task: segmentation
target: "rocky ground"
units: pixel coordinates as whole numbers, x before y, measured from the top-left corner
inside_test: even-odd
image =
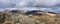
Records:
[[[60,14],[55,13],[53,12],[49,12],[37,11],[29,11],[25,13],[18,13],[6,12],[0,12],[0,24],[60,24]]]

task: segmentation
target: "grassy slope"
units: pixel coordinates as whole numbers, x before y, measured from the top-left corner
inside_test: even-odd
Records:
[[[36,15],[38,16],[32,15],[19,14],[18,15],[16,14],[12,14],[6,13],[8,14],[4,13],[2,14],[6,14],[6,18],[4,23],[2,24],[60,24],[59,16],[60,16],[59,14],[54,14],[44,13],[42,14],[46,14],[41,16]]]

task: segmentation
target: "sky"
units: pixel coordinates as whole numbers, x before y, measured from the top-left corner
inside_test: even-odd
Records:
[[[16,10],[17,8],[21,10],[30,10],[28,11],[33,10],[40,10],[53,12],[60,13],[60,0],[0,0],[0,11],[7,10]]]
[[[16,4],[16,6],[35,6],[46,7],[52,7],[58,5],[60,5],[60,0],[0,0],[0,6],[1,4],[4,8],[5,5],[3,4],[10,4],[6,6],[12,6],[12,4]],[[14,7],[14,6],[13,5],[13,7]]]

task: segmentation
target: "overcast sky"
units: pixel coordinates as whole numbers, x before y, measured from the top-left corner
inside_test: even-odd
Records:
[[[43,10],[43,11],[51,11],[51,12],[57,12],[57,13],[60,13],[60,0],[0,0],[0,11],[4,11],[4,10],[16,10],[18,8],[22,10]],[[27,6],[31,6],[31,7],[27,7]],[[55,7],[55,6],[59,6],[59,7]],[[44,8],[44,7],[48,7],[48,8]],[[32,7],[32,6],[35,6],[35,7]],[[39,7],[36,7],[36,6],[39,6]],[[40,9],[39,9],[40,6]],[[43,7],[41,8],[41,7]],[[20,7],[20,8],[19,7]]]
[[[7,5],[6,7],[8,7],[8,6],[11,7],[14,4],[14,6],[13,7],[15,7],[15,6],[40,6],[40,7],[51,7],[52,6],[60,5],[60,0],[0,0],[0,4],[1,6],[0,7],[4,7],[4,6]],[[4,4],[6,4],[4,5]],[[8,4],[8,5],[7,4]],[[16,5],[15,5],[16,4]]]

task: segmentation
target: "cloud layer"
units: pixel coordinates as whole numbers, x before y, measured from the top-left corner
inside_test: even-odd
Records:
[[[19,2],[18,2],[17,6],[35,6],[46,7],[56,6],[59,2],[56,0],[23,0]]]
[[[55,6],[60,6],[60,0],[0,0],[0,11],[9,10],[16,10],[17,8],[21,10],[29,10],[27,11],[36,10],[40,10],[53,12],[60,13],[60,7],[51,8]],[[45,8],[45,7],[49,7],[50,8]],[[31,7],[34,6],[36,7]],[[40,7],[40,8],[39,9],[39,7]],[[6,9],[3,9],[4,8]],[[56,9],[55,10],[55,8],[56,8]]]
[[[58,5],[60,5],[59,2],[60,4],[60,0],[0,0],[0,5],[1,3],[3,8],[4,6],[2,5],[7,4],[9,4],[9,5],[6,6],[10,6],[11,3],[12,6],[12,4],[16,4],[17,8],[19,6],[34,6],[45,7],[50,7]],[[14,7],[15,6],[13,6],[13,7]],[[4,3],[4,4],[3,4],[3,3]]]

